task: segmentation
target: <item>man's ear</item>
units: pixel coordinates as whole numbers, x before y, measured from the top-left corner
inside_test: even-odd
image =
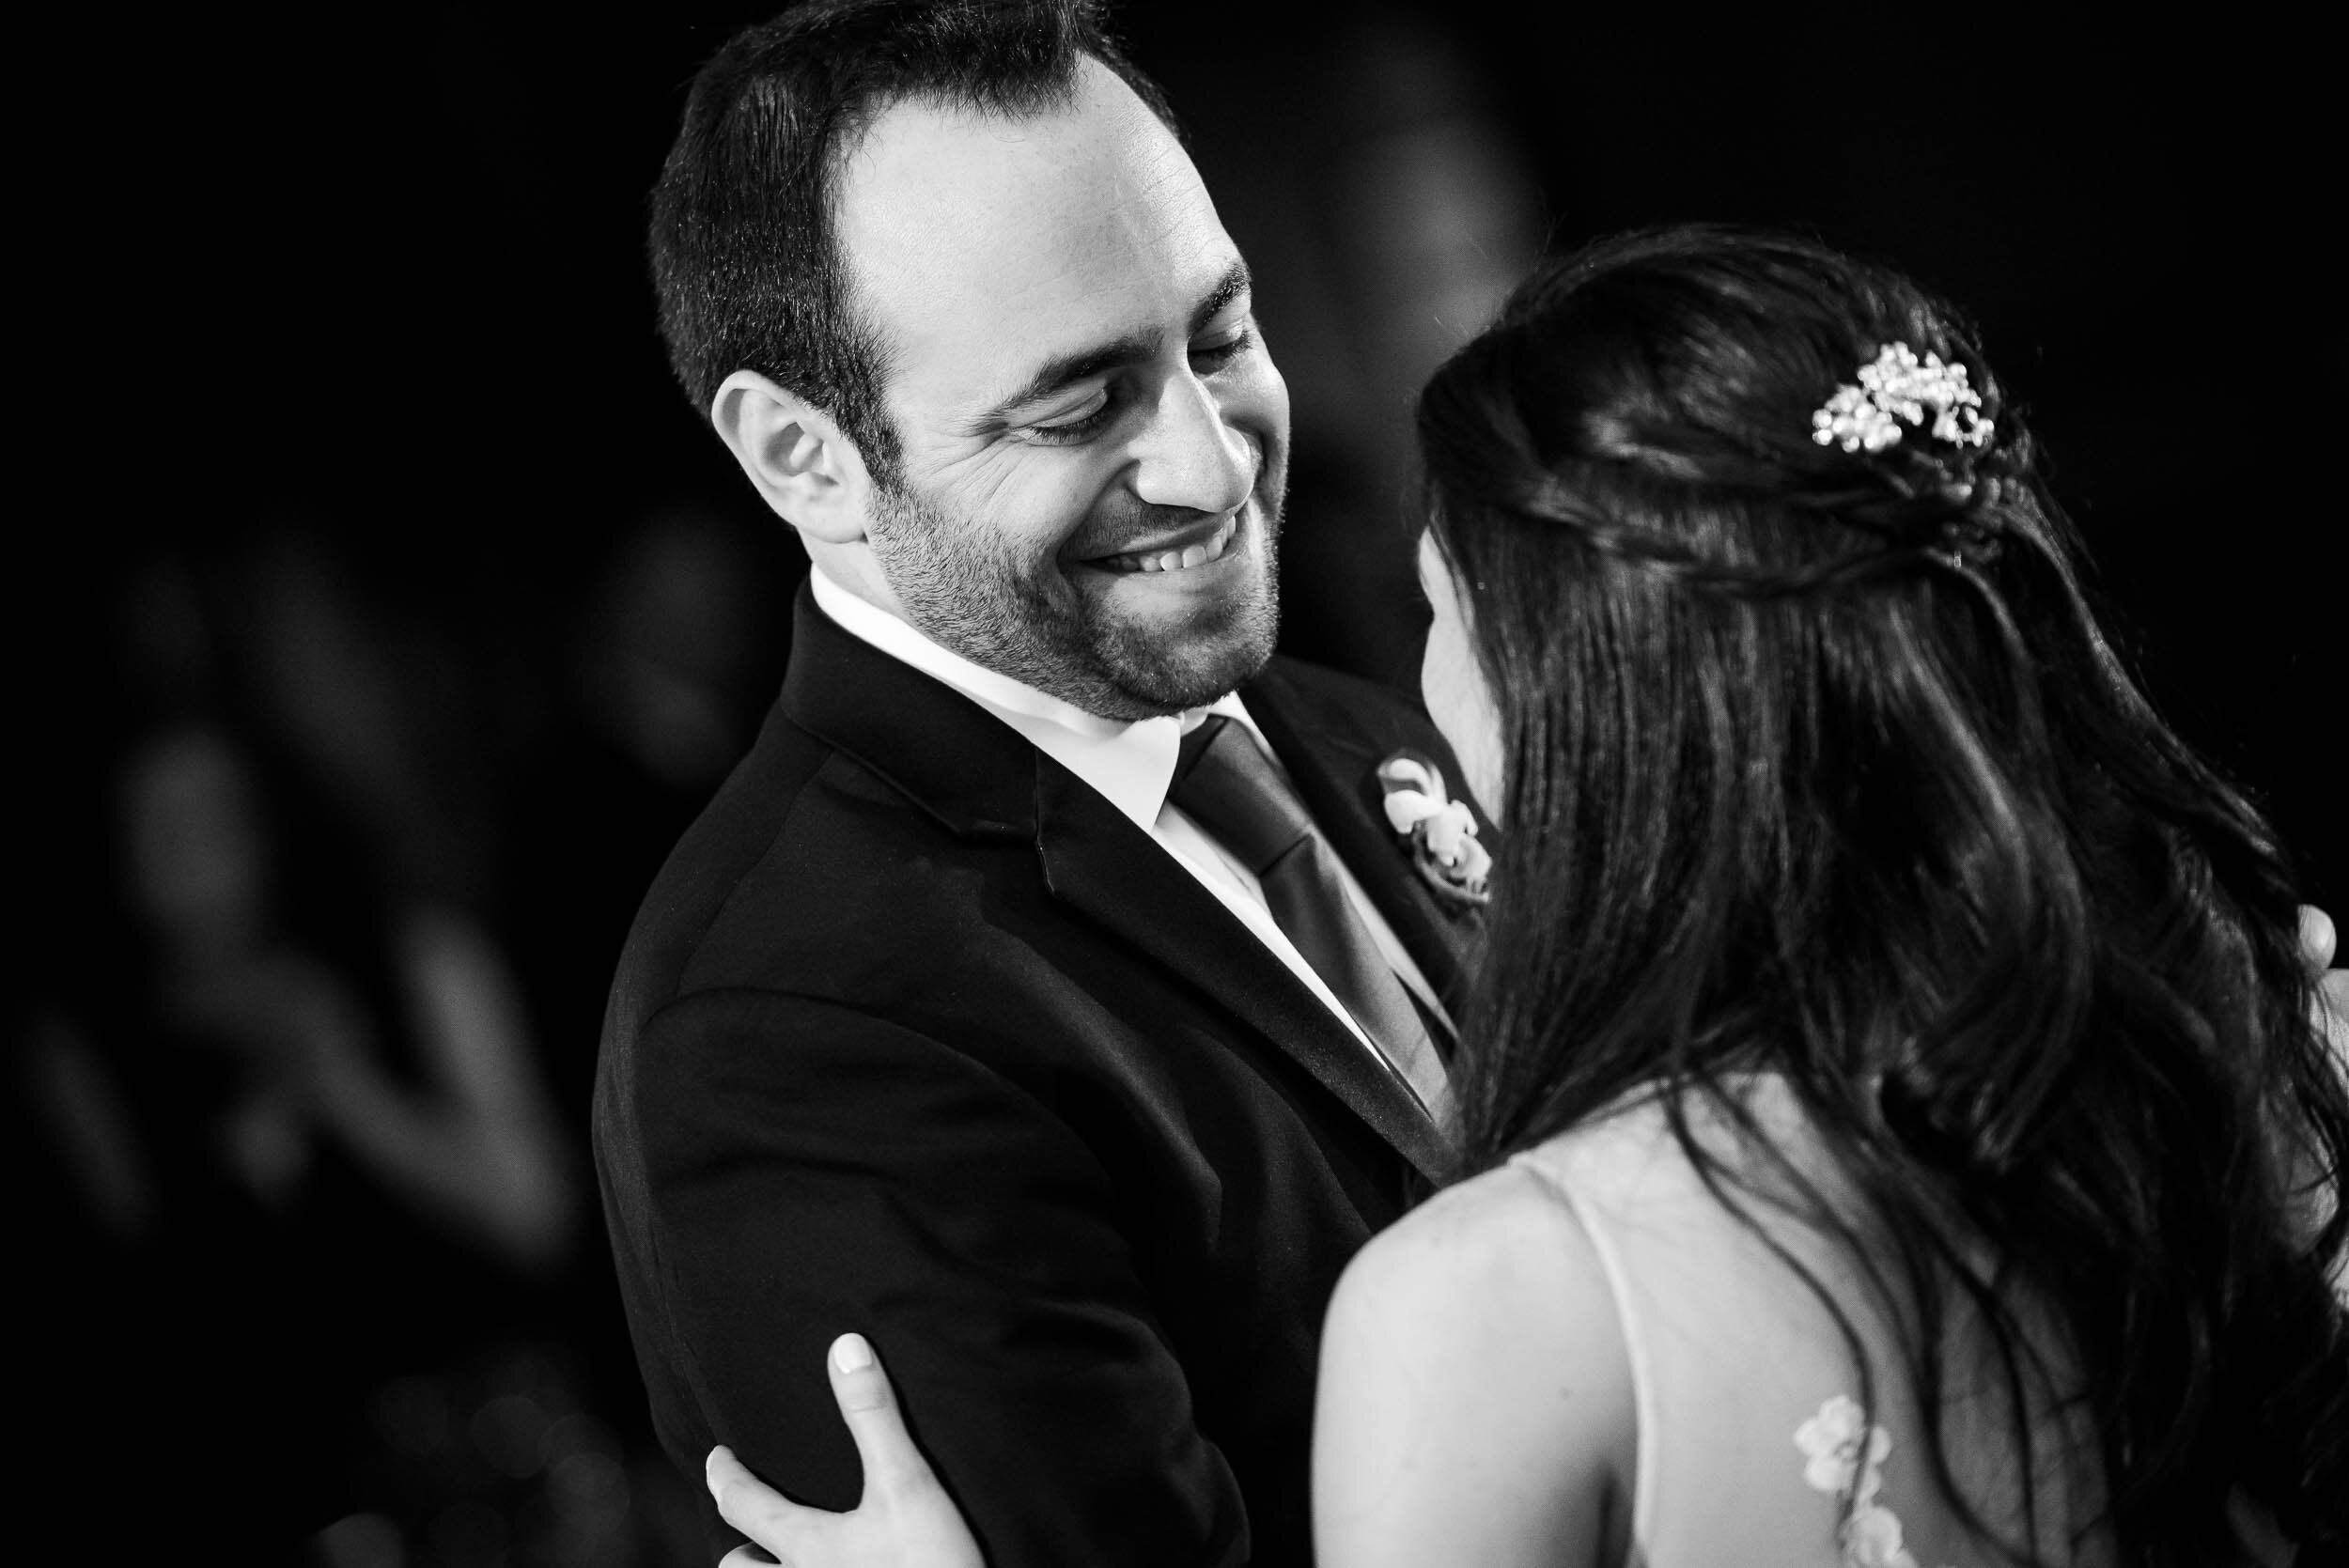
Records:
[[[770,507],[810,539],[833,544],[849,544],[863,537],[868,476],[858,450],[828,414],[760,373],[739,369],[725,378],[712,401],[711,419],[717,432]]]

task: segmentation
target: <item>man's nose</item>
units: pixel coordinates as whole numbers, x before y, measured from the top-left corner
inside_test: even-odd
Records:
[[[1224,513],[1240,506],[1254,485],[1259,458],[1255,444],[1227,422],[1208,388],[1192,375],[1170,377],[1132,452],[1137,465],[1132,488],[1140,500],[1152,505],[1184,507],[1206,513]]]

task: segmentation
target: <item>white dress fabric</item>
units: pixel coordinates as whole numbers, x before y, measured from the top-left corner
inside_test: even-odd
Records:
[[[1638,1426],[1631,1560],[1644,1568],[1716,1568],[1730,1563],[1849,1568],[1975,1568],[2002,1560],[1966,1529],[1933,1481],[1931,1457],[1901,1367],[1898,1336],[1854,1265],[1814,1231],[1774,1207],[1748,1202],[1768,1242],[1716,1200],[1672,1134],[1660,1102],[1648,1098],[1516,1157],[1575,1214],[1605,1269],[1629,1358]],[[2011,1429],[1987,1355],[1960,1362],[1960,1395],[1945,1423],[1952,1462],[1969,1496],[2004,1528],[2020,1529],[2022,1489]],[[2089,1565],[2109,1560],[2096,1542],[2071,1543],[2080,1438],[2034,1400],[2042,1555]],[[1740,1087],[1744,1104],[1813,1181],[1837,1190],[1783,1082],[1757,1077]],[[1775,1241],[1822,1281],[1866,1346],[1875,1374],[1875,1409],[1862,1414],[1860,1372],[1827,1305],[1769,1247]],[[1768,1188],[1765,1170],[1713,1116],[1691,1111],[1691,1127],[1705,1147]]]

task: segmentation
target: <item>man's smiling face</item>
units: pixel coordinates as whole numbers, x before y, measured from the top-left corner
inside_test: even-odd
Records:
[[[1168,130],[1103,66],[1084,60],[1069,107],[1015,120],[910,102],[880,115],[844,163],[837,229],[856,303],[879,335],[887,411],[903,445],[899,481],[874,495],[864,524],[876,558],[907,620],[962,656],[1108,718],[1137,718],[1206,703],[1253,674],[1270,654],[1277,619],[1273,564],[1288,429],[1287,392],[1256,334],[1246,271],[1190,161]]]

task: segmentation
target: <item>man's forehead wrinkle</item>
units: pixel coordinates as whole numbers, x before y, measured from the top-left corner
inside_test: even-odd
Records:
[[[1142,183],[1146,190],[1156,191],[1171,185],[1200,186],[1203,198],[1206,194],[1195,165],[1181,146],[1170,138],[1151,144],[1143,156],[1145,170]]]

